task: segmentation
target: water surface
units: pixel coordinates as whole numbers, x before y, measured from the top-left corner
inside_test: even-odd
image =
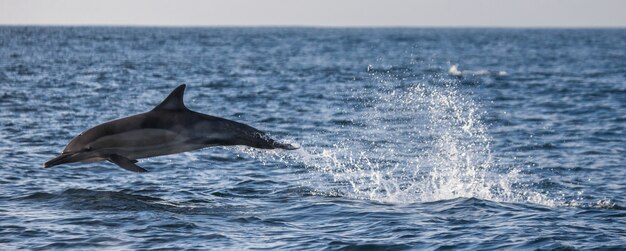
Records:
[[[0,249],[257,249],[506,249],[626,249],[626,30],[435,29],[181,28],[0,27]],[[58,154],[72,137],[98,123],[150,110],[181,82],[188,85],[185,102],[193,110],[244,122],[269,133],[274,137],[302,146],[296,151],[269,151],[235,147],[215,148],[141,160],[139,164],[151,172],[144,174],[131,173],[109,163],[75,164],[42,169],[42,163]]]

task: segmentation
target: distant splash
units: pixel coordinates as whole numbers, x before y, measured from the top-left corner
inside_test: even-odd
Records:
[[[462,71],[458,69],[458,65],[454,64],[449,68],[448,73],[450,75],[458,77],[470,75],[478,76],[482,75],[486,75],[505,76],[509,74],[505,71],[499,70],[501,71],[495,71],[482,69],[478,70],[464,70]]]
[[[314,189],[316,193],[391,203],[403,203],[426,202],[468,197],[500,202],[531,203],[556,207],[557,201],[521,183],[519,168],[499,166],[491,151],[491,139],[481,118],[484,113],[472,99],[457,88],[455,80],[448,80],[441,78],[432,83],[420,83],[402,86],[391,81],[381,80],[378,90],[353,94],[363,102],[352,110],[342,112],[351,115],[349,135],[338,134],[330,138],[312,138],[303,143],[304,147],[296,151],[276,153],[275,157],[288,163],[300,164],[312,169],[302,181],[305,185]],[[268,154],[251,150],[242,150],[261,159]],[[328,141],[335,142],[330,146],[319,146]]]

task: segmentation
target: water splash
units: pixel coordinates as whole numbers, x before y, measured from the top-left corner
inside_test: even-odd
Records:
[[[459,70],[457,64],[453,64],[455,65],[451,65],[448,71],[448,74],[452,76],[458,77],[470,75],[468,76],[472,76],[493,75],[496,76],[506,76],[509,74],[505,71],[501,70],[496,71],[483,69],[475,70]]]
[[[433,83],[402,84],[381,79],[377,91],[368,90],[356,91],[354,97],[361,101],[353,109],[344,111],[351,119],[347,129],[322,138],[312,138],[303,144],[309,146],[285,155],[277,155],[282,160],[289,163],[299,163],[313,170],[301,181],[318,193],[391,203],[411,203],[444,200],[462,197],[471,197],[502,202],[528,202],[550,206],[555,206],[555,201],[520,184],[520,169],[499,166],[491,151],[491,139],[481,119],[484,114],[468,94],[461,91],[455,80],[438,79]],[[330,146],[317,146],[322,142],[335,142]],[[259,152],[248,151],[249,153],[259,157]]]

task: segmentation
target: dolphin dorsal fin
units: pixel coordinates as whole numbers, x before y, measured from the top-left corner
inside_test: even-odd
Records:
[[[184,91],[186,86],[185,84],[182,84],[179,86],[170,93],[167,98],[166,98],[157,106],[152,110],[188,110],[188,109],[184,104],[183,99],[184,95]]]

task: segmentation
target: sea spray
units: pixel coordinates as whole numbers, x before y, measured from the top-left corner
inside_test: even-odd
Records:
[[[492,140],[489,136],[487,126],[481,121],[485,112],[472,98],[471,94],[455,80],[436,78],[424,82],[404,83],[379,77],[376,89],[354,90],[354,99],[360,101],[351,108],[340,112],[352,114],[354,119],[341,127],[353,127],[346,130],[338,130],[336,134],[348,132],[349,135],[305,136],[300,150],[291,152],[275,152],[271,154],[250,149],[242,150],[260,159],[269,157],[293,164],[298,164],[310,169],[301,180],[302,184],[321,194],[371,200],[387,203],[408,203],[444,200],[462,197],[471,197],[501,202],[528,202],[550,206],[554,206],[556,202],[538,191],[533,191],[519,179],[520,171],[517,167],[500,166],[491,151]]]

